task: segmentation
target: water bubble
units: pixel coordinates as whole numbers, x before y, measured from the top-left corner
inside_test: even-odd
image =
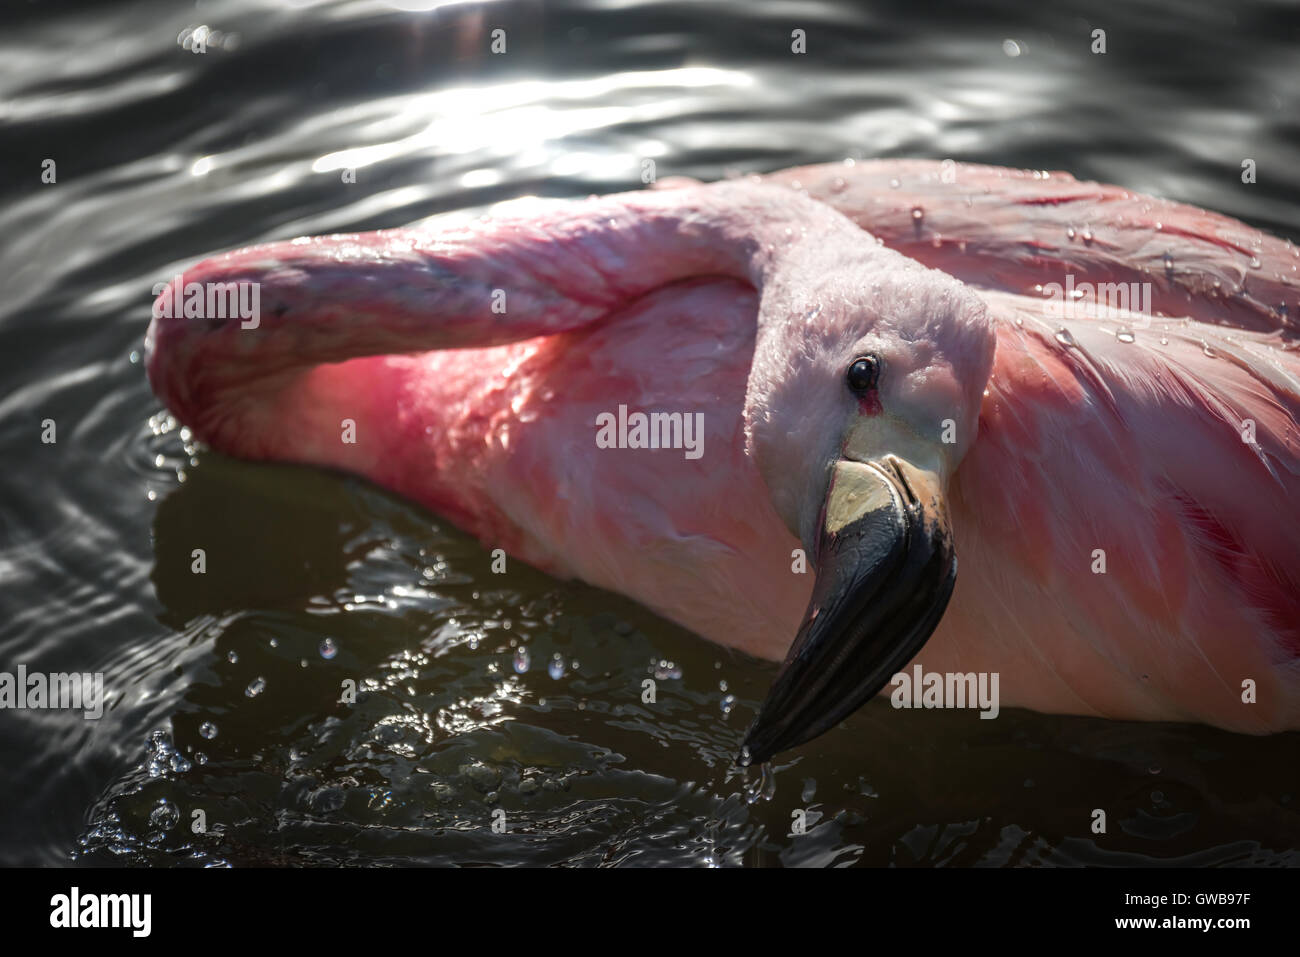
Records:
[[[1210,345],[1202,338],[1201,343],[1202,353],[1208,357],[1215,357],[1217,355]]]
[[[1126,328],[1121,328],[1116,335],[1117,339],[1122,343],[1133,343],[1135,339],[1134,333],[1130,330]]]
[[[227,659],[231,664],[237,663],[239,659],[237,653],[232,650],[228,652]]]
[[[734,709],[736,699],[734,695],[730,694],[725,694],[720,701],[720,709],[723,715],[729,715]]]
[[[1089,228],[1085,227],[1082,232],[1081,237],[1085,244],[1090,244],[1093,240],[1093,234]]]
[[[671,661],[661,659],[655,664],[654,673],[655,680],[676,680],[682,677],[682,669]]]
[[[1174,260],[1170,252],[1166,252],[1163,257],[1163,264],[1167,276],[1172,276],[1174,268]]]
[[[467,778],[476,789],[485,794],[494,791],[500,786],[502,779],[502,773],[499,768],[476,759],[468,764],[461,765],[458,771],[461,776]]]
[[[1072,226],[1067,228],[1066,232],[1066,236],[1068,240],[1074,240],[1076,236],[1076,230]]]
[[[513,659],[513,668],[516,674],[523,674],[529,671],[531,661],[530,652],[526,646],[520,646],[515,652]]]
[[[720,680],[719,685],[719,690],[725,693],[728,689],[728,684],[726,680]]]
[[[216,737],[218,733],[218,727],[212,721],[206,721],[200,726],[199,731],[200,735],[204,738],[210,740]]]
[[[924,219],[924,210],[920,207],[914,207],[911,211],[911,217],[915,223],[919,224]]]
[[[831,187],[831,191],[834,193],[840,193],[846,188],[847,184],[844,178],[840,177],[836,177],[833,181]]]
[[[178,773],[185,773],[192,769],[192,763],[182,754],[178,751],[173,751],[170,757],[169,765],[172,771]]]
[[[548,664],[548,673],[551,678],[557,680],[563,677],[565,673],[565,664],[561,654],[555,652]]]
[[[250,698],[255,697],[263,692],[266,686],[266,681],[263,677],[259,676],[249,683],[245,690],[245,695]]]
[[[171,758],[174,752],[174,748],[169,734],[164,731],[155,731],[150,734],[146,748],[146,770],[150,778],[161,776],[171,768]]]
[[[150,814],[149,821],[150,826],[164,831],[169,830],[179,822],[180,812],[176,806],[164,798],[159,801]]]
[[[1002,43],[1002,49],[1005,55],[1012,58],[1020,56],[1022,51],[1021,45],[1017,41],[1007,38]]]
[[[332,638],[327,637],[319,645],[319,653],[322,658],[326,660],[330,660],[337,656],[338,651],[338,647]]]
[[[896,189],[900,188],[901,184],[900,180],[897,178],[891,178],[889,182],[889,187],[892,189]]]
[[[1065,327],[1061,327],[1055,334],[1055,339],[1062,345],[1068,347],[1074,347],[1076,343],[1071,333]]]

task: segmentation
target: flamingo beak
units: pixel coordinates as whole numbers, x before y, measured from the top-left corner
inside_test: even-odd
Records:
[[[780,672],[745,739],[739,764],[768,761],[777,753],[809,741],[840,722],[878,692],[921,649],[939,623],[954,587],[957,565],[941,482],[938,476],[893,454],[866,462],[842,459],[835,464],[822,513],[816,555],[816,580],[809,608]]]

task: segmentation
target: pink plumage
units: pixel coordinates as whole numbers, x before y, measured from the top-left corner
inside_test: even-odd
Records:
[[[799,573],[796,549],[814,549],[828,462],[876,433],[932,454],[944,482],[960,573],[948,608],[917,659],[930,671],[1000,673],[1002,703],[1047,711],[1159,720],[1193,720],[1253,733],[1300,727],[1300,361],[1292,318],[1300,309],[1296,247],[1217,214],[1055,174],[906,160],[788,169],[758,182],[694,184],[551,206],[442,232],[405,230],[277,243],[217,256],[185,272],[185,282],[259,282],[261,322],[155,318],[149,334],[148,374],[161,400],[206,443],[233,455],[346,469],[413,499],[521,560],[625,594],[714,641],[775,660],[786,656],[812,593],[812,573]],[[598,421],[618,409],[702,415],[702,456],[690,459],[679,449],[598,448]],[[1098,316],[1042,292],[1070,283],[1149,283],[1151,313],[1118,310]],[[842,359],[858,351],[883,356],[877,412],[845,402]],[[355,422],[355,444],[340,440],[343,420]]]

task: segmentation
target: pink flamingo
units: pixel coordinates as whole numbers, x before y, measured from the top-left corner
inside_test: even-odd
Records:
[[[1002,702],[1048,712],[1201,722],[1252,734],[1300,727],[1300,371],[1294,322],[1300,249],[1227,217],[1063,175],[916,161],[847,162],[710,185],[690,183],[513,213],[444,231],[409,229],[293,240],[239,250],[202,261],[159,297],[147,342],[149,378],[162,401],[208,445],[237,456],[346,469],[421,503],[496,547],[548,571],[623,593],[713,641],[785,663],[746,740],[749,759],[762,760],[825,731],[883,688],[922,648],[927,671],[999,673]],[[260,283],[257,326],[194,308],[187,319],[159,315],[209,283]],[[635,412],[650,413],[666,448],[606,447]],[[1134,294],[1115,307],[1096,284]]]

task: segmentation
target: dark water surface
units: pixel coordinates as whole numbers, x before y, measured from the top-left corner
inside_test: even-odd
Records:
[[[1041,4],[1020,12],[1002,3],[596,3],[456,5],[295,0],[8,5],[0,17],[0,643],[0,671],[104,671],[110,708],[99,722],[65,711],[0,711],[0,863],[181,864],[475,863],[496,864],[1300,864],[1300,734],[1254,739],[1194,726],[1119,723],[1006,710],[996,722],[965,712],[894,712],[881,700],[777,766],[772,797],[751,803],[731,758],[776,668],[712,646],[618,597],[513,565],[507,577],[489,575],[489,554],[445,523],[358,480],[301,469],[244,464],[191,448],[151,394],[139,359],[155,283],[219,249],[302,234],[390,226],[525,195],[574,196],[639,187],[643,159],[655,159],[658,175],[718,176],[847,157],[918,156],[1062,170],[1217,209],[1300,241],[1300,62],[1294,6],[1267,3]],[[200,55],[177,42],[184,30],[218,30]],[[355,708],[335,703],[346,676],[368,688]],[[641,704],[641,680],[659,670],[659,703]],[[788,836],[796,808],[808,809],[809,834]],[[487,54],[493,28],[506,28],[507,54]],[[207,575],[189,573],[194,547],[207,549]],[[1257,160],[1258,183],[1240,183],[1241,159]],[[1089,52],[1092,28],[1107,30],[1107,54]],[[807,55],[790,53],[791,30],[807,30]],[[1090,833],[1092,809],[1108,812],[1108,834]],[[57,444],[41,444],[42,419],[56,420]],[[56,160],[57,183],[40,182],[44,159]],[[489,829],[496,808],[506,811],[507,834]],[[190,831],[195,809],[206,814],[207,834]]]

